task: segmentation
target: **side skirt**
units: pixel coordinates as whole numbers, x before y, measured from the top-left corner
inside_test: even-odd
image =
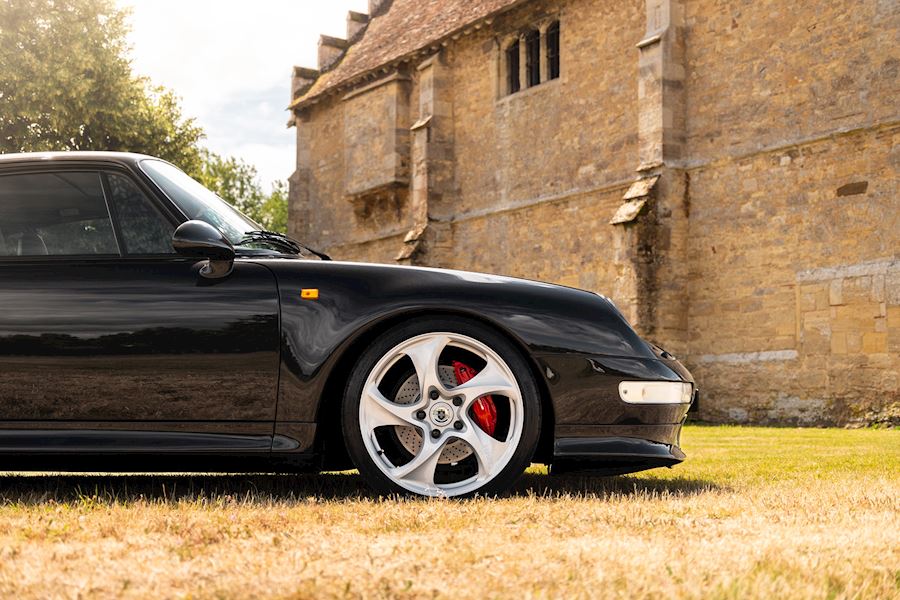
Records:
[[[312,455],[291,454],[285,456],[265,454],[260,455],[230,454],[226,456],[191,454],[135,454],[131,455],[113,454],[0,454],[0,471],[14,472],[125,473],[224,473],[235,474],[258,473],[262,474],[319,472],[319,457]]]
[[[182,472],[236,472],[307,471],[314,462],[314,455],[299,451],[299,442],[286,436],[257,433],[204,433],[193,431],[116,430],[111,428],[95,429],[0,429],[0,471],[57,471],[150,472],[159,471]]]

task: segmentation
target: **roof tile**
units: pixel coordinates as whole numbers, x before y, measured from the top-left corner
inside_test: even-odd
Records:
[[[453,34],[469,25],[520,3],[525,0],[394,0],[386,13],[371,20],[361,39],[351,46],[338,64],[321,75],[306,94],[294,101],[291,107],[296,107],[326,93],[336,87],[366,73],[414,53]]]

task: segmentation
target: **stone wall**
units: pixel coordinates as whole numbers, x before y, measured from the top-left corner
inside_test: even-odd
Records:
[[[836,0],[787,3],[770,0],[747,2],[712,0],[688,0],[685,24],[688,30],[686,53],[688,154],[693,161],[718,160],[766,148],[797,144],[822,135],[894,121],[898,118],[897,92],[900,57],[897,41],[900,34],[900,7],[895,0]]]
[[[530,0],[433,45],[368,80],[297,110],[298,168],[291,180],[290,232],[342,259],[419,264],[502,273],[580,287],[610,295],[640,332],[686,360],[703,389],[702,418],[717,421],[793,424],[897,423],[900,418],[900,204],[897,194],[900,126],[898,92],[900,9],[890,0],[793,3],[708,0]],[[561,22],[561,77],[511,95],[503,94],[503,43],[529,27],[542,27],[556,18]],[[639,211],[616,226],[609,223],[627,194]]]
[[[897,145],[900,127],[876,132],[862,131],[691,170],[689,366],[704,386],[706,416],[715,420],[810,423],[878,421],[896,419],[900,389],[900,257],[900,225],[897,192]]]
[[[297,121],[298,155],[303,157],[292,180],[289,214],[289,233],[348,260],[392,261],[402,243],[402,237],[411,226],[412,220],[408,213],[408,188],[390,185],[399,181],[378,177],[394,170],[396,155],[392,150],[387,160],[359,142],[376,140],[378,133],[386,134],[383,123],[378,122],[357,129],[345,121],[346,102],[338,101],[332,104],[313,107]],[[376,88],[373,93],[356,96],[351,107],[354,112],[365,112],[368,107],[371,114],[383,115],[386,95]],[[366,152],[372,152],[372,163],[379,163],[366,171],[368,176],[347,177],[347,161],[366,161]],[[377,139],[379,149],[393,148],[395,143]],[[407,110],[404,126],[408,138],[409,118]],[[400,236],[400,243],[389,244],[388,240]],[[295,177],[300,184],[292,185]]]
[[[900,199],[898,195],[898,90],[900,10],[895,2],[873,1],[722,3],[714,0],[689,0],[686,13],[687,172],[690,188],[689,282],[690,287],[688,364],[705,388],[704,416],[713,420],[811,424],[892,421],[900,418],[900,349],[897,336],[897,282],[900,275]]]

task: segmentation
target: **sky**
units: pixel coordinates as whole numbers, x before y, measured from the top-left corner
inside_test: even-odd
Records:
[[[316,68],[317,43],[320,33],[345,38],[347,11],[367,12],[367,0],[255,0],[251,2],[212,0],[116,0],[120,6],[131,8],[133,66],[136,73],[150,77],[153,83],[172,89],[181,98],[185,115],[195,117],[207,134],[205,145],[214,152],[239,157],[256,167],[265,186],[278,179],[285,180],[294,171],[295,159],[294,129],[287,129],[291,68],[296,65]]]

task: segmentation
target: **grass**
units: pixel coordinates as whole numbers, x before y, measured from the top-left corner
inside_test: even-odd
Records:
[[[900,431],[886,430],[786,429],[688,426],[682,440],[689,460],[679,467],[623,477],[548,477],[542,468],[533,468],[510,495],[495,499],[457,500],[380,499],[371,497],[356,475],[288,476],[0,475],[0,597],[79,597],[490,598],[626,598],[900,598]]]

